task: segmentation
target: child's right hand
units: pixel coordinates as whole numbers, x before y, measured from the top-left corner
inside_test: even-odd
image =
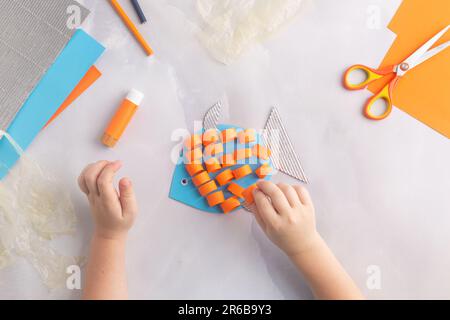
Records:
[[[291,186],[284,184],[275,185],[274,183],[267,181],[259,181],[257,184],[258,188],[254,190],[254,196],[256,208],[255,216],[260,226],[271,240],[291,258],[295,257],[314,247],[321,239],[316,230],[314,206],[307,190],[301,186]]]
[[[87,195],[95,222],[95,236],[103,238],[116,240],[117,239],[123,240],[134,222],[138,210],[137,203],[131,181],[127,178],[124,178],[119,181],[119,192],[114,187],[113,182],[115,174],[119,171],[122,165],[120,162],[99,161],[86,167],[78,179],[78,183],[81,190]]]

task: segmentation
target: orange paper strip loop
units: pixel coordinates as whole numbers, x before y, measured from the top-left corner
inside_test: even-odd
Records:
[[[246,159],[251,158],[253,154],[251,149],[247,149],[249,148],[245,149],[239,149],[235,151],[234,156],[236,161],[238,161]]]
[[[184,142],[185,147],[189,150],[191,150],[198,147],[202,145],[202,140],[200,136],[200,135],[195,134],[190,136]]]
[[[202,185],[211,180],[210,176],[209,175],[206,171],[204,171],[199,174],[193,177],[192,180],[195,186],[198,187]]]
[[[223,144],[210,144],[206,147],[205,148],[205,157],[214,156],[216,155],[224,152],[224,149]]]
[[[235,165],[236,163],[236,161],[233,154],[224,154],[221,158],[221,162],[223,167],[230,167]]]
[[[186,159],[188,163],[201,164],[202,162],[203,155],[202,148],[195,148],[195,149],[187,151],[186,154]]]
[[[258,168],[255,172],[257,176],[261,179],[263,179],[272,173],[273,170],[271,166],[267,164],[263,164],[262,166]]]
[[[222,168],[220,163],[218,159],[216,158],[210,158],[205,162],[207,170],[210,173],[214,173],[218,171]]]
[[[199,193],[204,197],[213,192],[217,190],[218,189],[216,183],[212,180],[210,181],[198,188]]]
[[[222,191],[218,191],[207,196],[207,201],[210,207],[213,207],[222,203],[225,201],[224,195]]]
[[[250,166],[249,165],[245,165],[237,169],[233,170],[233,175],[237,180],[242,178],[246,176],[251,174],[253,172]]]
[[[250,143],[256,141],[256,130],[254,129],[247,129],[247,130],[239,132],[238,137],[239,143],[244,144]]]
[[[246,189],[243,193],[243,194],[246,204],[250,205],[254,203],[253,191],[258,188],[257,187],[256,184],[254,184]]]
[[[186,164],[185,167],[187,171],[191,177],[194,176],[199,173],[203,171],[204,171],[204,167],[200,164]]]
[[[241,204],[239,200],[235,197],[231,197],[222,203],[221,206],[222,210],[225,214],[230,212],[241,206]]]
[[[253,154],[257,156],[259,158],[264,160],[268,160],[270,158],[271,154],[270,150],[264,146],[263,146],[259,144],[253,147]]]
[[[245,190],[244,188],[239,185],[235,183],[231,183],[228,188],[228,191],[239,198],[243,198],[243,193]]]
[[[220,138],[220,136],[219,132],[215,129],[207,129],[203,135],[203,144],[205,147],[212,143],[214,143],[219,142]]]
[[[216,177],[216,181],[220,184],[218,185],[223,186],[230,182],[230,181],[234,179],[234,177],[232,172],[229,168],[218,175]]]
[[[235,140],[237,138],[237,134],[236,129],[232,128],[228,129],[227,129],[223,131],[222,130],[221,136],[222,142],[225,143]]]

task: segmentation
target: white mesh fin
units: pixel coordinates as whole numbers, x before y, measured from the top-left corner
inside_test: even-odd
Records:
[[[267,146],[271,151],[271,159],[276,169],[292,177],[305,183],[309,183],[305,174],[298,156],[295,151],[292,143],[288,135],[277,109],[273,108],[270,114],[263,132],[263,139]]]
[[[204,118],[203,123],[203,128],[206,130],[216,128],[219,122],[220,117],[222,112],[222,104],[223,103],[219,102],[212,107],[208,110]]]

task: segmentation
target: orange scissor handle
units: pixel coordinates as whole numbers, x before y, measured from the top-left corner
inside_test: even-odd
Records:
[[[368,119],[375,120],[382,120],[388,117],[392,110],[392,101],[390,96],[389,85],[386,85],[380,92],[376,94],[368,100],[364,108],[364,114]],[[385,111],[382,114],[376,115],[372,113],[372,108],[376,102],[380,100],[381,99],[385,101],[386,105]]]
[[[393,108],[392,95],[399,78],[397,76],[379,92],[369,99],[366,104],[364,108],[364,114],[368,119],[375,120],[382,120],[388,117],[392,111]],[[375,103],[381,99],[385,101],[386,107],[383,113],[378,115],[373,113],[372,109]]]
[[[361,90],[367,87],[371,83],[381,78],[394,72],[394,66],[389,67],[379,70],[375,69],[362,65],[355,65],[346,70],[343,81],[345,88],[349,90]],[[355,84],[350,82],[350,74],[355,71],[362,71],[366,74],[366,78],[364,81]]]

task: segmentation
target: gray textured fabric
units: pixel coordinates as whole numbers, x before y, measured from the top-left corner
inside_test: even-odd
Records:
[[[68,12],[69,6],[78,6],[80,15],[79,21],[83,22],[90,12],[74,0],[0,0],[0,130],[6,131],[13,119],[42,77],[51,66],[69,41],[75,30],[69,28],[67,22],[71,16],[72,11]]]

